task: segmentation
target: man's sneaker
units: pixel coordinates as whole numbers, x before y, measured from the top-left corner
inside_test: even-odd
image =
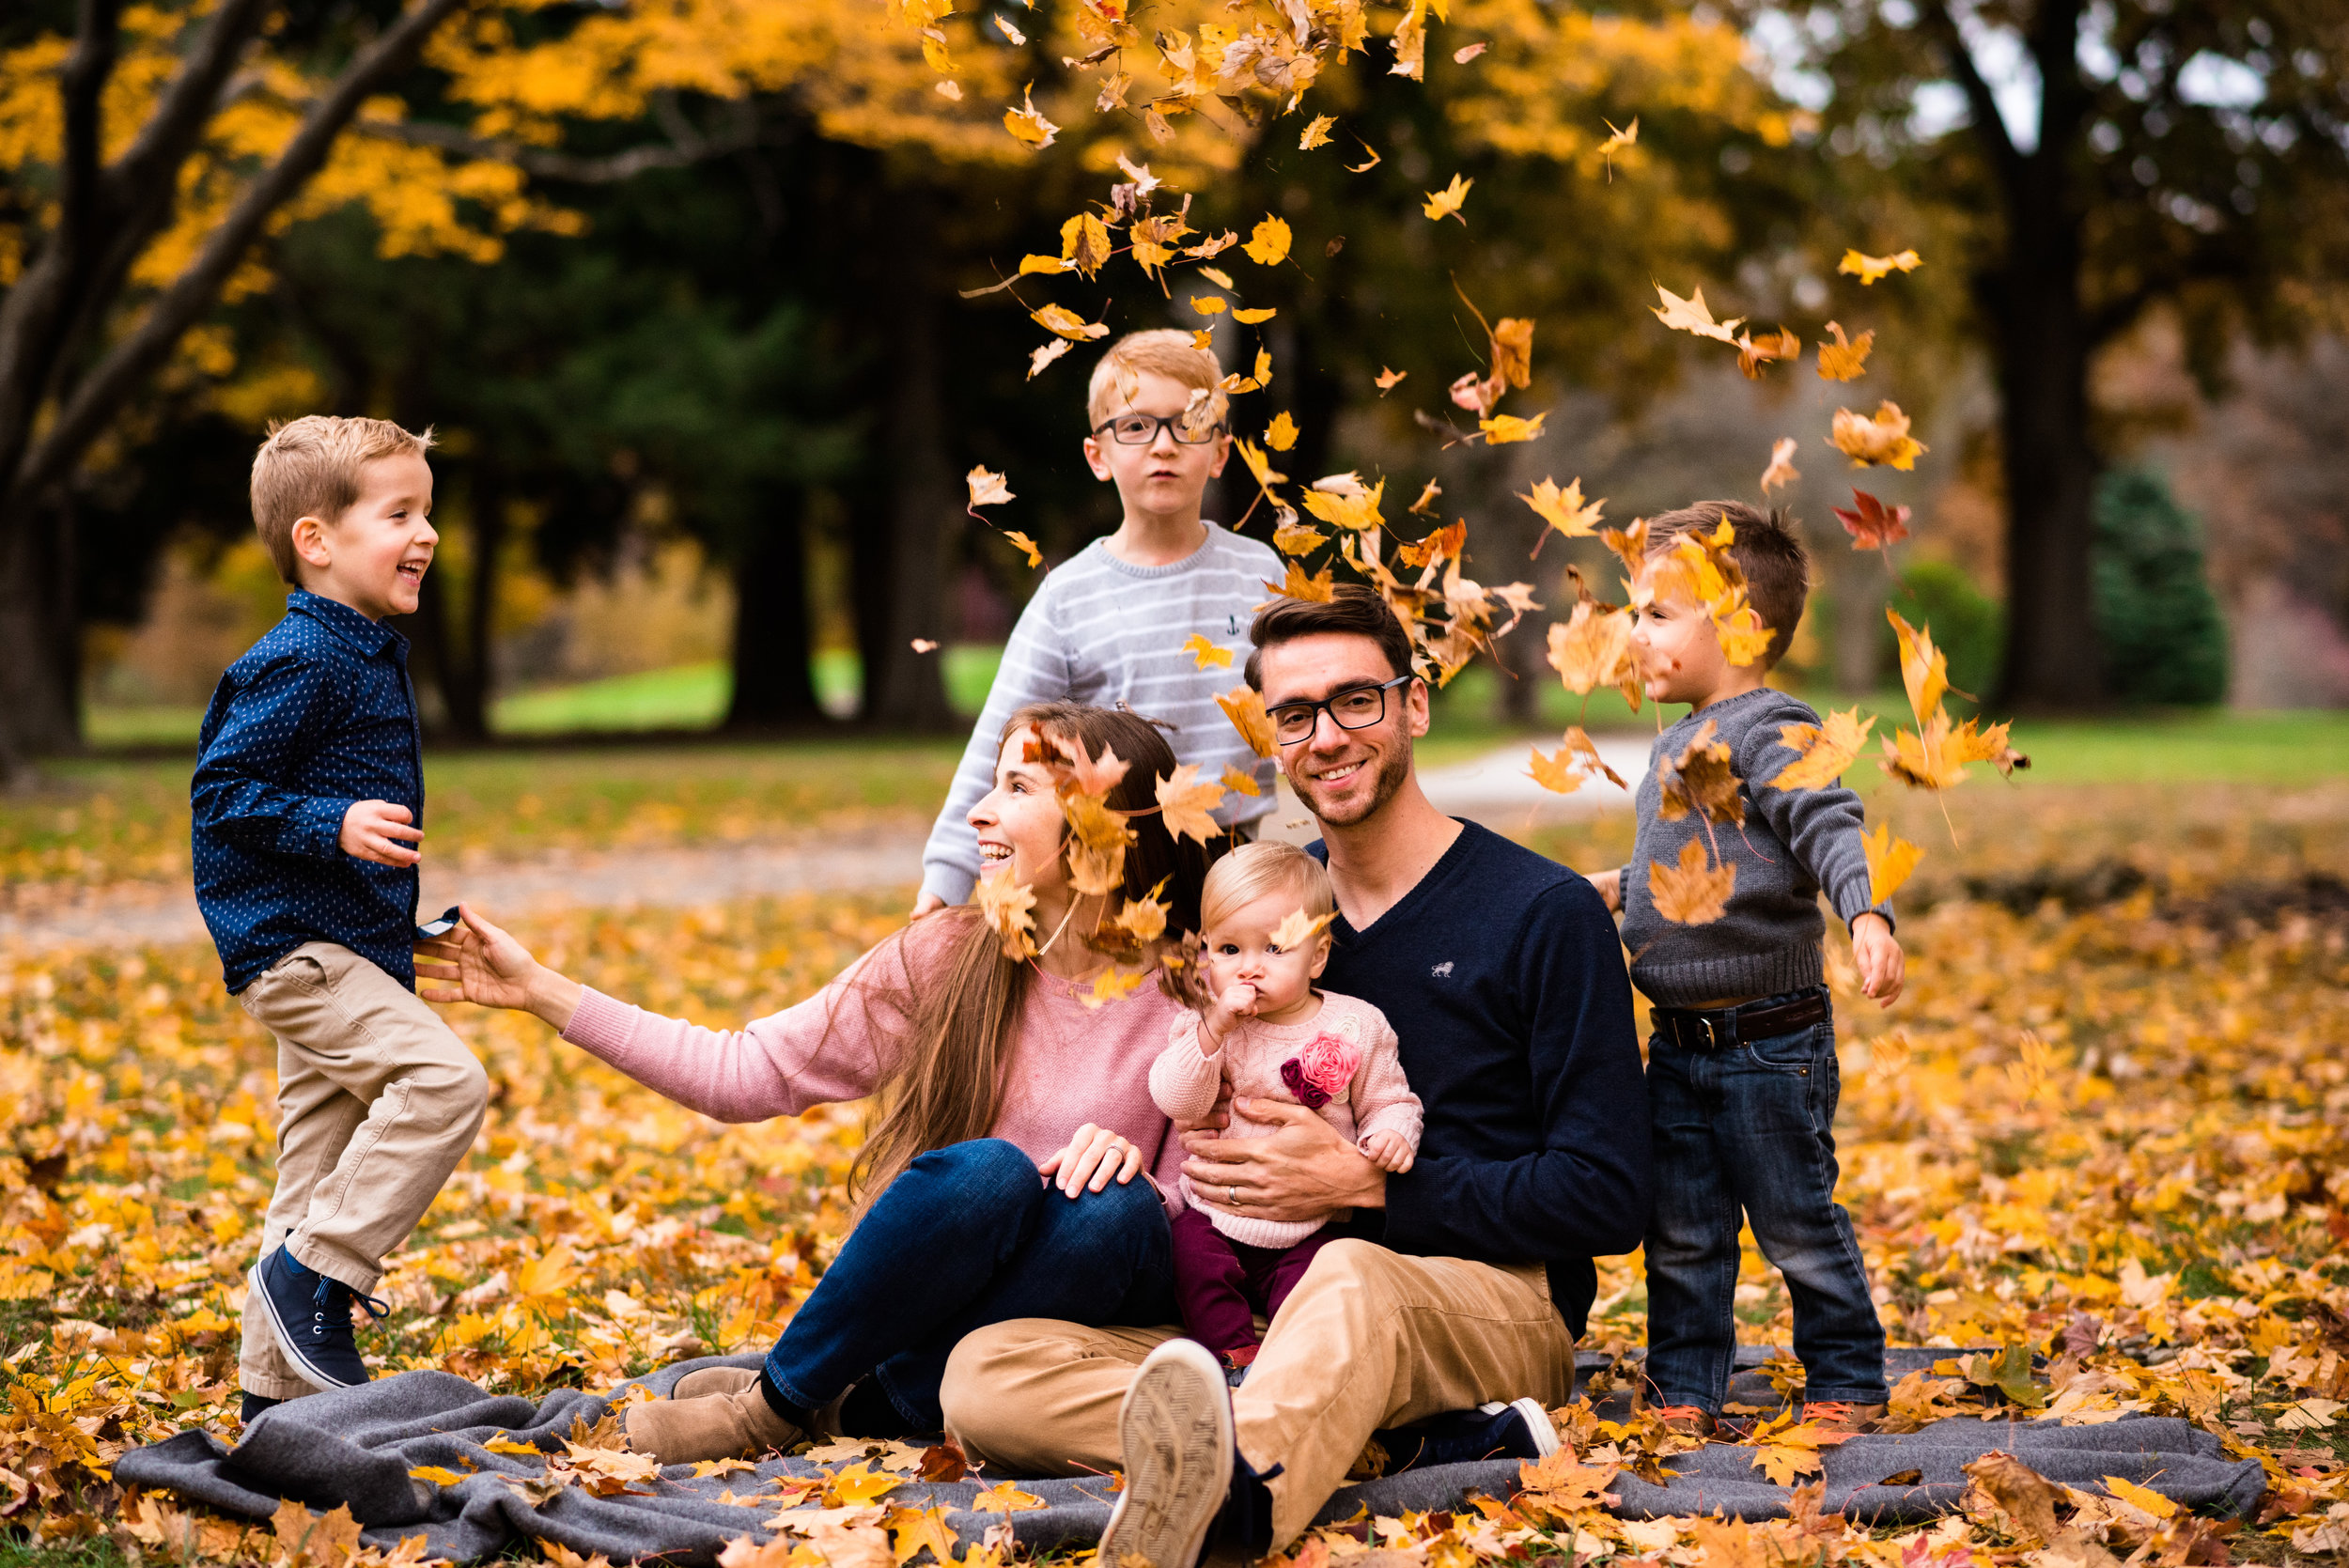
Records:
[[[354,1299],[376,1319],[386,1315],[388,1306],[302,1265],[281,1244],[257,1263],[249,1275],[251,1289],[263,1305],[282,1348],[299,1374],[320,1389],[352,1387],[369,1381],[370,1374],[356,1348],[350,1307]]]
[[[1886,1417],[1888,1406],[1882,1404],[1864,1405],[1844,1401],[1806,1402],[1803,1407],[1803,1422],[1830,1433],[1859,1434],[1871,1431]]]
[[[1714,1435],[1717,1427],[1716,1418],[1702,1408],[1691,1405],[1659,1406],[1654,1412],[1665,1431],[1680,1436],[1708,1438]]]
[[[1216,1561],[1252,1561],[1270,1549],[1270,1496],[1264,1484],[1280,1467],[1258,1474],[1238,1456],[1224,1369],[1214,1353],[1193,1340],[1174,1339],[1157,1346],[1137,1370],[1121,1407],[1119,1422],[1125,1483],[1098,1548],[1099,1563],[1123,1565],[1139,1556],[1156,1568],[1198,1568],[1213,1545]]]
[[[261,1413],[285,1402],[281,1399],[259,1395],[249,1391],[241,1390],[241,1422],[248,1426]]]
[[[1492,1402],[1474,1409],[1445,1413],[1401,1428],[1377,1431],[1373,1436],[1389,1455],[1388,1475],[1435,1466],[1494,1459],[1537,1460],[1556,1452],[1560,1443],[1553,1424],[1540,1402],[1528,1396],[1509,1403]]]

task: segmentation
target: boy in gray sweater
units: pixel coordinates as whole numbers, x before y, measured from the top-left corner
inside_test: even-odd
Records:
[[[1884,1414],[1884,1335],[1848,1215],[1833,1199],[1838,1172],[1831,1126],[1840,1090],[1834,1030],[1823,969],[1822,890],[1848,928],[1865,993],[1888,1006],[1900,993],[1904,964],[1888,905],[1872,903],[1859,799],[1838,782],[1787,771],[1821,721],[1809,706],[1763,683],[1799,623],[1809,583],[1806,553],[1782,517],[1734,502],[1706,502],[1649,520],[1631,641],[1650,698],[1692,708],[1657,739],[1637,800],[1639,825],[1631,864],[1592,878],[1610,907],[1621,910],[1633,981],[1654,1004],[1648,1074],[1655,1162],[1652,1208],[1645,1242],[1649,1295],[1648,1383],[1669,1426],[1709,1433],[1725,1399],[1734,1358],[1741,1210],[1766,1257],[1784,1273],[1794,1310],[1794,1347],[1806,1371],[1805,1419],[1822,1426],[1858,1431]]]

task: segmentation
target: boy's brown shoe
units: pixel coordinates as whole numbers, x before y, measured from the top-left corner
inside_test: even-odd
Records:
[[[1886,1416],[1888,1407],[1884,1405],[1860,1405],[1840,1401],[1805,1403],[1803,1409],[1803,1422],[1826,1432],[1856,1435],[1872,1431]]]
[[[1664,1430],[1679,1436],[1704,1438],[1713,1436],[1716,1426],[1715,1418],[1698,1406],[1684,1405],[1658,1407],[1655,1413]]]
[[[773,1412],[753,1373],[751,1386],[732,1393],[709,1393],[692,1398],[653,1401],[630,1407],[623,1421],[633,1452],[653,1456],[662,1467],[743,1456],[773,1450],[787,1450],[805,1440],[805,1435]]]
[[[682,1401],[716,1394],[734,1394],[749,1389],[757,1384],[761,1375],[759,1370],[732,1367],[708,1367],[687,1374],[675,1385],[669,1397],[673,1401]]]

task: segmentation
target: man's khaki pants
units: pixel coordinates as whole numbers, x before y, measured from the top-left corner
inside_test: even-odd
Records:
[[[365,1295],[377,1287],[383,1257],[402,1245],[474,1141],[486,1114],[487,1077],[479,1062],[428,1004],[376,965],[335,943],[304,943],[251,983],[238,1000],[277,1039],[279,1109],[277,1182],[261,1239],[262,1257],[283,1241],[296,1261]],[[264,1307],[249,1296],[244,1311],[239,1382],[244,1391],[280,1400],[315,1392],[280,1350]]]
[[[1532,1395],[1551,1407],[1572,1397],[1574,1343],[1550,1300],[1544,1269],[1401,1255],[1361,1240],[1343,1239],[1323,1247],[1273,1321],[1233,1405],[1240,1454],[1258,1471],[1283,1467],[1272,1482],[1274,1548],[1296,1539],[1340,1484],[1375,1430],[1486,1403]],[[948,1362],[941,1396],[947,1422],[971,1456],[1013,1476],[1097,1473],[1122,1466],[1117,1413],[1133,1372],[1155,1346],[1180,1334],[1179,1328],[1091,1328],[1054,1320],[1022,1318],[978,1329],[962,1340]]]

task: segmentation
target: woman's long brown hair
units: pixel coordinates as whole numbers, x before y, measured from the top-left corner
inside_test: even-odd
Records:
[[[865,991],[866,1019],[875,1032],[902,1030],[902,1048],[879,1084],[878,1116],[850,1177],[862,1209],[920,1154],[987,1136],[998,1117],[1019,1011],[1034,974],[1029,964],[1005,957],[998,936],[974,908],[941,909],[893,939],[894,954],[876,953],[867,970],[886,965],[896,972],[880,983],[895,996]],[[998,744],[1028,726],[1096,760],[1109,749],[1130,765],[1125,777],[1106,797],[1108,807],[1127,814],[1136,840],[1127,850],[1122,893],[1128,901],[1147,896],[1163,882],[1158,896],[1169,904],[1167,940],[1195,928],[1206,858],[1202,845],[1169,834],[1156,810],[1155,783],[1174,772],[1176,759],[1155,725],[1129,712],[1057,701],[1025,707],[1012,715]],[[926,951],[918,986],[905,948],[917,941]]]

